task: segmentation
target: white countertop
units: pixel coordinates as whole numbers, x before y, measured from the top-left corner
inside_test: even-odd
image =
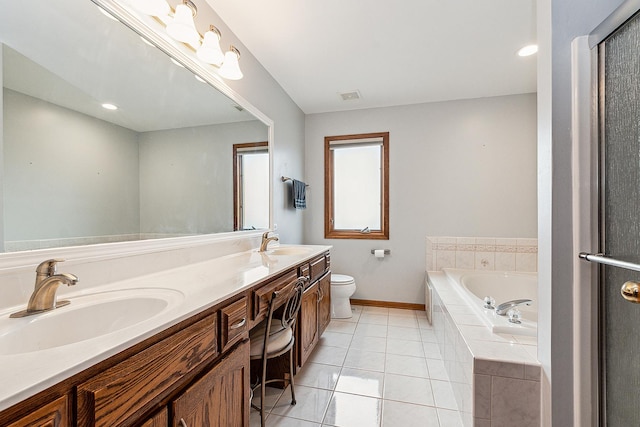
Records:
[[[261,253],[254,250],[234,254],[101,286],[83,290],[79,282],[77,293],[68,293],[63,297],[72,301],[76,298],[99,292],[156,288],[172,290],[177,297],[174,302],[158,315],[117,331],[75,343],[27,353],[9,354],[0,350],[0,411],[5,409],[78,373],[166,329],[251,287],[259,281],[275,276],[287,269],[329,250],[331,246],[299,246],[296,254],[286,255],[274,255],[269,252]],[[0,310],[0,322],[7,322],[10,313],[24,309],[23,305]],[[26,318],[9,320],[19,322],[35,321],[42,314]]]

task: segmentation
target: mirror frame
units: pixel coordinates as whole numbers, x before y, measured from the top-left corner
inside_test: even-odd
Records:
[[[268,127],[269,171],[269,230],[274,229],[273,204],[273,189],[274,122],[238,93],[232,89],[209,67],[197,60],[195,52],[163,35],[160,24],[155,28],[142,21],[124,7],[113,0],[82,0],[90,1],[111,14],[131,30],[146,38],[164,53],[180,62],[190,71],[203,79],[214,88],[246,110]],[[189,236],[110,243],[103,243],[92,245],[51,248],[18,252],[0,253],[0,267],[11,268],[39,263],[43,258],[53,254],[77,260],[82,258],[111,257],[149,253],[184,248],[217,242],[228,241],[262,235],[265,230],[237,231]],[[210,7],[207,2],[199,7]]]

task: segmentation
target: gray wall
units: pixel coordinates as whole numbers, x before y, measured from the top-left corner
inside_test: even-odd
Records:
[[[224,232],[233,230],[233,143],[264,142],[268,136],[266,126],[258,121],[236,123],[141,133],[139,137],[140,157],[140,233],[179,233],[194,234]]]
[[[137,133],[119,126],[9,90],[4,88],[4,189],[5,237],[8,241],[137,233],[139,228],[138,159]]]
[[[536,237],[536,94],[520,95],[332,113],[308,115],[306,121],[306,179],[310,185],[305,221],[305,242],[312,244],[332,244],[332,271],[355,276],[357,284],[355,298],[424,304],[425,236]],[[390,237],[389,241],[324,239],[324,136],[332,135],[377,132],[390,131]],[[382,260],[375,259],[370,251],[375,248],[391,249],[391,255]]]
[[[303,242],[303,213],[292,208],[289,199],[290,185],[281,182],[281,175],[301,179],[304,175],[304,142],[305,138],[304,123],[305,115],[280,86],[262,66],[212,9],[199,4],[196,25],[200,28],[207,28],[212,22],[222,33],[225,44],[232,44],[241,50],[240,65],[245,78],[237,81],[224,81],[227,85],[246,99],[275,122],[275,151],[273,161],[273,187],[274,221],[278,228],[281,243],[298,244]]]
[[[566,426],[573,425],[573,375],[572,272],[573,258],[581,248],[572,248],[572,210],[571,93],[571,42],[575,37],[588,34],[620,4],[621,0],[588,1],[584,0],[542,0],[537,3],[538,30],[540,49],[538,57],[538,124],[539,198],[538,202],[540,307],[538,337],[539,359],[543,367],[543,425]]]

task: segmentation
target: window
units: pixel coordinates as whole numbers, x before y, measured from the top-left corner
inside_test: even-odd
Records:
[[[233,149],[234,201],[234,230],[242,230],[265,229],[269,228],[269,180],[264,178],[269,176],[269,155],[267,142],[234,144]]]
[[[333,136],[325,137],[325,238],[360,239],[389,239],[389,193],[388,189],[389,173],[389,132],[365,134]]]

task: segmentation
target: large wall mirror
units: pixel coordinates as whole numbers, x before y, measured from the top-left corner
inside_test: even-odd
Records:
[[[122,23],[107,16],[90,0],[31,0],[6,3],[0,15],[0,47],[2,51],[2,91],[3,197],[3,252],[44,248],[227,232],[234,231],[234,183],[234,145],[262,143],[269,140],[269,126],[189,70],[172,61],[169,56]],[[255,218],[241,223],[243,229],[260,229],[269,227],[269,197],[263,198],[256,208],[262,212]],[[257,181],[271,182],[267,167]],[[117,109],[105,109],[102,104],[113,104]]]

